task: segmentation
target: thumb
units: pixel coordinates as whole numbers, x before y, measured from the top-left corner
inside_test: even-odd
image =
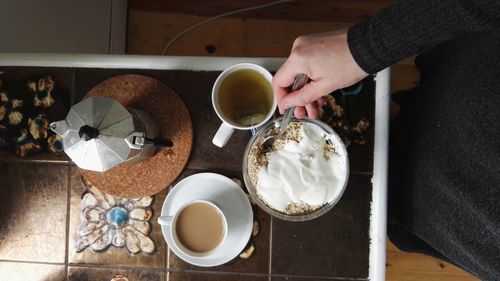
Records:
[[[319,81],[310,82],[300,89],[294,92],[285,95],[281,101],[282,108],[288,108],[294,106],[304,106],[311,103],[315,101],[321,97],[331,92]]]

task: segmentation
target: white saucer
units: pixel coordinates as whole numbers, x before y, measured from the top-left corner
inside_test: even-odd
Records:
[[[228,178],[218,174],[212,173],[200,173],[188,177],[176,184],[169,192],[163,204],[161,216],[171,216],[182,206],[186,203],[191,201],[200,199],[212,201],[217,205],[226,216],[228,227],[227,237],[219,249],[207,256],[203,257],[193,257],[183,254],[174,243],[168,227],[160,225],[162,230],[163,235],[170,249],[181,259],[191,264],[204,267],[208,267],[220,265],[230,261],[240,254],[249,241],[253,225],[253,212],[248,197],[241,188],[235,182]]]

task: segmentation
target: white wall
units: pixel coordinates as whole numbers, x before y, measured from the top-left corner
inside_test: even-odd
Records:
[[[126,18],[127,12],[127,0],[0,0],[0,52],[62,53],[94,53],[98,54],[119,53],[125,53]]]

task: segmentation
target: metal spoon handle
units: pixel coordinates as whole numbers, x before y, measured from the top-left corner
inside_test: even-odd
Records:
[[[293,106],[286,110],[279,128],[278,136],[281,136],[286,129],[287,126],[291,119],[292,118],[295,107]],[[298,73],[295,78],[294,83],[293,83],[291,92],[294,92],[305,86],[305,85],[309,79],[307,75],[303,73]]]

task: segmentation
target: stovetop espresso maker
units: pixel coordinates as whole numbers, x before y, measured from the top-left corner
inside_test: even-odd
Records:
[[[124,106],[113,99],[94,96],[85,99],[72,107],[65,120],[54,122],[49,125],[52,130],[63,138],[64,151],[75,163],[80,168],[93,171],[104,172],[123,163],[139,161],[152,156],[158,147],[170,147],[174,144],[168,139],[160,139],[158,124],[147,111]]]

